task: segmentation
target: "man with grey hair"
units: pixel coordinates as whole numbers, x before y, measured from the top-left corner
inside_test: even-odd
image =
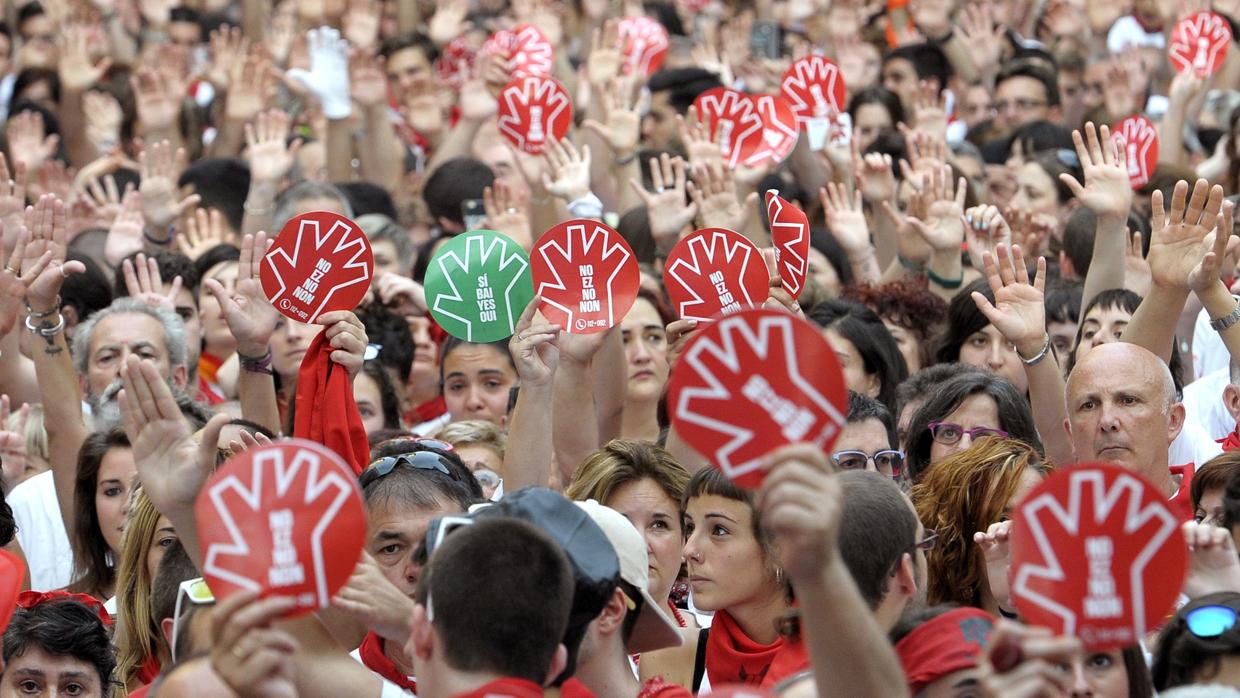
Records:
[[[1180,432],[1184,422],[1184,406],[1176,401],[1173,379],[1166,363],[1153,353],[1135,344],[1118,342],[1101,345],[1089,351],[1074,368],[1068,379],[1066,393],[1068,417],[1064,424],[1079,462],[1108,462],[1123,466],[1145,477],[1169,498],[1187,500],[1188,478],[1177,485],[1169,468],[1169,446]],[[1190,505],[1187,516],[1193,517]]]

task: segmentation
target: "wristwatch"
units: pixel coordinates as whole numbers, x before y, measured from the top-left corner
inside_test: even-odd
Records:
[[[1210,320],[1210,327],[1217,332],[1221,332],[1240,322],[1240,298],[1233,296],[1237,301],[1237,305],[1230,314],[1221,318]]]

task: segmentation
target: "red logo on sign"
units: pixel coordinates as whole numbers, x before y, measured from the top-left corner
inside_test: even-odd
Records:
[[[442,50],[434,65],[438,77],[446,84],[454,88],[459,88],[472,72],[476,54],[465,37],[457,37],[447,44]]]
[[[783,311],[753,309],[723,318],[702,330],[686,347],[670,380],[668,405],[677,434],[739,485],[754,488],[761,484],[763,458],[774,449],[792,443],[811,443],[827,451],[845,422],[847,394],[844,378],[834,352],[816,327]]]
[[[1152,629],[1158,626],[1173,608],[1187,569],[1187,549],[1180,531],[1180,521],[1159,491],[1129,470],[1109,464],[1083,464],[1055,473],[1023,499],[1013,517],[1011,591],[1024,622],[1049,628],[1056,633],[1080,636],[1088,650],[1134,646]]]
[[[635,72],[639,75],[650,76],[660,68],[667,54],[669,43],[667,31],[660,23],[646,16],[632,16],[621,19],[617,30],[623,46],[624,70],[626,74]]]
[[[777,266],[784,290],[796,300],[804,290],[804,285],[808,270],[808,256],[810,244],[810,229],[807,217],[800,209],[781,198],[776,190],[769,190],[766,195],[767,211],[775,253]]]
[[[749,161],[762,145],[765,126],[753,100],[746,94],[729,88],[717,87],[704,92],[695,99],[693,105],[699,119],[710,126],[711,139],[720,143],[725,163],[729,168],[734,168],[740,163]]]
[[[346,584],[358,561],[364,543],[366,519],[355,475],[339,456],[316,442],[292,439],[245,451],[231,459],[212,476],[198,497],[195,508],[198,517],[204,576],[218,599],[242,590],[259,590],[264,595],[294,596],[299,614],[327,606],[335,593]]]
[[[591,333],[604,331],[620,322],[635,301],[641,275],[631,248],[619,233],[596,221],[580,219],[567,221],[548,230],[538,241],[530,258],[535,291],[541,298],[540,312],[550,321],[573,333]]]
[[[779,164],[790,155],[796,144],[799,135],[798,120],[787,100],[779,95],[762,94],[750,96],[763,123],[763,131],[761,144],[746,162],[747,166],[756,167],[768,161]]]
[[[511,30],[501,30],[492,35],[484,44],[481,51],[500,57],[504,60],[511,79],[550,76],[553,66],[553,49],[545,35],[535,26],[528,24],[521,24]]]
[[[285,316],[300,322],[314,322],[321,313],[338,310],[351,310],[359,304],[367,291],[373,270],[373,254],[365,233],[351,220],[335,213],[318,211],[294,217],[283,228],[265,257],[260,270],[260,281],[266,297]]]
[[[834,112],[841,112],[846,99],[846,89],[844,79],[837,65],[832,61],[822,56],[812,55],[796,60],[784,74],[781,84],[781,93],[787,98],[802,127],[812,118],[827,118]]]
[[[1179,20],[1173,31],[1168,49],[1169,60],[1178,72],[1185,73],[1191,71],[1199,77],[1207,77],[1213,74],[1221,67],[1232,39],[1230,25],[1224,17],[1216,13],[1208,11],[1202,11]]]
[[[16,608],[16,601],[21,592],[26,570],[26,566],[22,559],[7,550],[0,550],[0,633],[4,632]]]
[[[1111,133],[1119,148],[1124,151],[1131,185],[1134,190],[1142,187],[1149,182],[1157,164],[1159,148],[1157,130],[1153,123],[1142,114],[1127,116],[1112,128]]]
[[[562,139],[567,133],[572,120],[572,105],[568,93],[559,82],[550,78],[528,77],[511,81],[500,93],[498,126],[501,132],[514,146],[531,154],[539,154],[548,140]]]
[[[680,318],[704,321],[720,314],[729,314],[761,304],[768,298],[769,274],[758,248],[746,238],[735,232],[720,228],[705,228],[697,231],[682,239],[674,246],[665,263],[664,276],[665,286]]]

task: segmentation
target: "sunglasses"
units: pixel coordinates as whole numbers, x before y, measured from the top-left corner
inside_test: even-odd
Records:
[[[418,470],[436,471],[454,479],[452,471],[450,467],[451,463],[443,455],[430,451],[419,451],[395,456],[389,456],[374,462],[367,469],[363,471],[359,479],[359,485],[364,489],[381,478],[387,476],[397,467],[402,465]]]
[[[171,647],[171,655],[174,662],[177,658],[177,639],[179,635],[179,627],[182,617],[183,600],[188,599],[192,605],[206,605],[215,603],[215,598],[204,579],[200,577],[183,581],[180,585],[174,609],[174,616]]]
[[[941,421],[935,421],[928,424],[928,428],[934,440],[944,445],[954,445],[960,442],[964,435],[968,434],[972,441],[984,436],[991,436],[1006,437],[1010,434],[1004,430],[981,427],[966,429],[960,425]]]
[[[1237,625],[1237,611],[1229,607],[1220,605],[1206,605],[1191,610],[1185,616],[1185,622],[1191,632],[1198,637],[1205,638],[1216,638]]]
[[[864,470],[868,463],[872,461],[879,472],[892,477],[897,477],[901,474],[906,454],[898,450],[887,449],[878,451],[871,455],[859,450],[848,450],[835,452],[831,456],[832,461],[842,470]]]

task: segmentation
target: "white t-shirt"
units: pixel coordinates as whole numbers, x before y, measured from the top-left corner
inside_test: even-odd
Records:
[[[1230,382],[1230,370],[1225,366],[1207,373],[1184,387],[1182,401],[1185,408],[1187,421],[1198,425],[1213,439],[1222,439],[1234,430],[1236,423],[1226,408],[1223,398],[1223,391]]]
[[[1222,453],[1222,446],[1215,442],[1201,426],[1193,422],[1186,422],[1176,439],[1171,444],[1169,451],[1169,464],[1176,465],[1193,463],[1199,468],[1211,459]]]
[[[30,478],[13,489],[5,498],[12,510],[17,527],[16,536],[24,552],[31,577],[31,590],[46,591],[67,587],[72,581],[73,567],[73,553],[59,509],[52,472],[46,471]]]
[[[1218,332],[1209,327],[1210,318],[1206,310],[1202,309],[1198,314],[1194,326],[1192,342],[1193,377],[1198,379],[1219,369],[1228,369],[1230,362],[1230,356]]]

